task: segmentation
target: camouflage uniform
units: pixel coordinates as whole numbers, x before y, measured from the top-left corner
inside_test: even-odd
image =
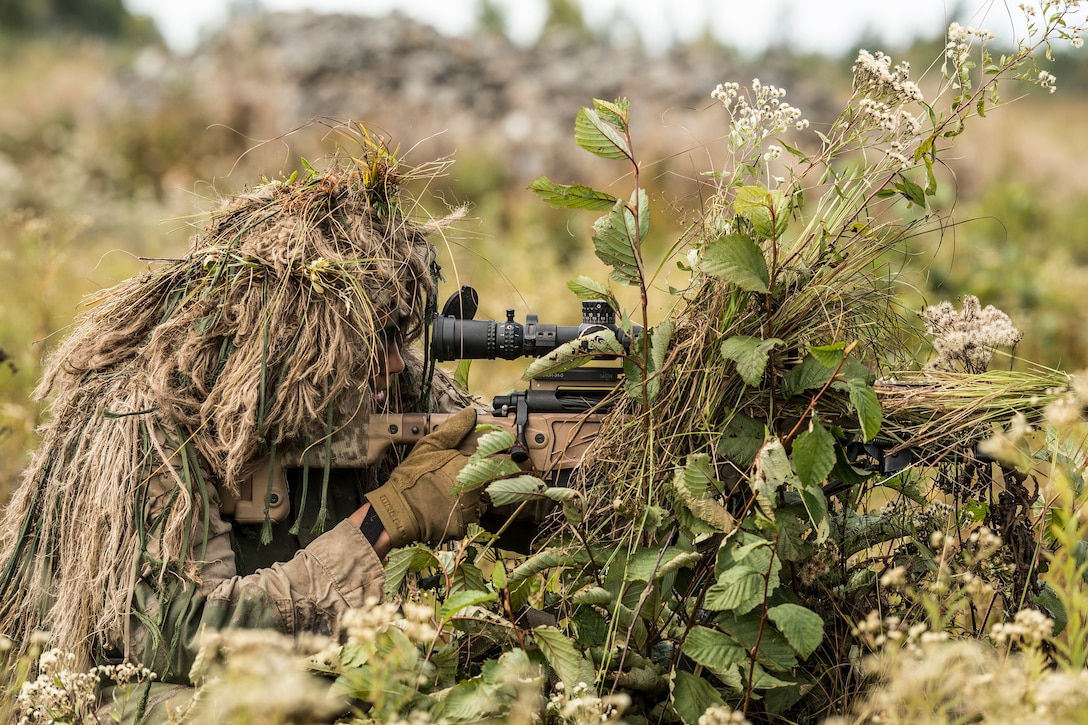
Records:
[[[197,573],[199,584],[176,581],[167,597],[168,611],[160,611],[160,592],[146,568],[144,580],[137,584],[134,606],[141,616],[160,623],[161,637],[152,637],[134,615],[128,640],[110,642],[110,648],[121,660],[126,649],[130,660],[146,666],[159,676],[150,689],[145,722],[165,721],[165,703],[172,700],[174,705],[185,703],[192,695],[189,674],[199,648],[201,635],[204,631],[231,628],[265,628],[289,635],[312,633],[338,637],[340,616],[349,608],[362,606],[367,599],[381,596],[385,576],[381,561],[359,529],[346,519],[309,541],[289,558],[255,570],[251,568],[259,559],[289,552],[304,542],[287,533],[289,522],[276,524],[272,545],[257,548],[251,527],[233,526],[218,511],[218,492],[214,492],[206,521],[210,536]],[[150,523],[170,492],[170,483],[155,494],[144,519]],[[349,515],[358,504],[348,510],[330,512],[333,517]],[[329,499],[345,501],[341,492],[332,491]],[[133,717],[139,702],[130,702],[128,716]],[[134,701],[143,697],[145,688],[138,688]],[[250,567],[240,566],[240,559],[249,563]],[[109,703],[113,694],[108,692],[105,702]],[[197,529],[206,523],[198,520]]]
[[[177,581],[160,586],[150,566],[145,565],[134,594],[134,613],[129,631],[116,633],[106,647],[109,660],[136,662],[156,673],[156,682],[138,686],[126,703],[121,723],[174,723],[178,707],[183,712],[195,693],[190,675],[204,632],[232,628],[265,629],[291,636],[314,634],[339,639],[341,617],[348,609],[361,607],[369,600],[383,598],[385,572],[381,561],[364,535],[347,517],[365,503],[366,472],[360,469],[332,469],[326,496],[327,519],[319,524],[321,487],[301,485],[302,468],[285,471],[291,498],[289,517],[272,525],[272,542],[260,544],[261,524],[239,524],[220,512],[220,493],[212,486],[207,509],[208,545],[195,544],[191,560],[199,563],[193,582]],[[163,475],[152,478],[143,520],[146,528],[153,531],[157,517],[174,493],[174,482]],[[434,379],[436,412],[455,412],[474,402],[438,371]],[[102,690],[100,717],[107,717],[116,709],[113,687]],[[152,636],[141,620],[156,622],[162,636]],[[198,515],[191,530],[202,531],[206,522]],[[321,480],[322,469],[310,469],[310,480]],[[157,553],[152,545],[146,559],[153,562]],[[345,444],[348,449],[359,444],[353,440]],[[165,612],[158,602],[169,602]],[[309,491],[304,502],[302,489]]]

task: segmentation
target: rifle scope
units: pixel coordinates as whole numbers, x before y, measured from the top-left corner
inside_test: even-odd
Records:
[[[514,321],[515,309],[506,309],[506,321],[461,319],[451,315],[439,316],[434,320],[431,353],[436,361],[450,361],[464,359],[504,359],[511,360],[526,356],[541,356],[568,342],[596,329],[605,328],[612,330],[620,343],[629,348],[630,338],[615,322],[615,313],[605,300],[588,300],[582,302],[582,324],[569,326],[540,323],[537,314],[528,314],[524,326]],[[641,328],[636,328],[634,332],[636,337]]]

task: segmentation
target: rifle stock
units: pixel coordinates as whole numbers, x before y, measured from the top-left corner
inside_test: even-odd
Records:
[[[517,461],[529,460],[534,472],[547,476],[577,468],[600,428],[601,414],[590,412],[529,412],[520,431],[517,418],[480,411],[477,430],[469,434],[460,448],[465,453],[475,452],[479,438],[488,432],[487,426],[508,430],[520,442],[512,453]],[[335,468],[363,468],[375,465],[394,447],[410,447],[451,418],[455,414],[433,413],[386,413],[370,415],[364,424],[349,425],[334,435],[328,452]],[[326,457],[325,446],[318,444],[310,448],[305,458],[305,466],[324,467]],[[302,456],[288,454],[281,459],[286,467],[303,465]]]

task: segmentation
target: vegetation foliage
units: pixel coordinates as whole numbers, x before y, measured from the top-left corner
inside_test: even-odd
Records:
[[[1029,11],[1026,37],[1011,52],[991,53],[986,31],[954,25],[937,66],[942,79],[920,84],[884,54],[859,53],[850,100],[832,126],[813,132],[778,87],[758,82],[718,86],[728,150],[704,176],[708,191],[699,216],[662,255],[648,253],[651,210],[627,100],[597,100],[578,112],[573,129],[577,145],[615,167],[620,182],[602,188],[539,178],[530,189],[550,206],[599,214],[591,231],[593,251],[609,272],[607,280],[581,276],[568,284],[577,297],[609,300],[628,333],[643,329],[629,350],[600,332],[529,366],[527,377],[548,374],[597,356],[621,359],[626,382],[615,394],[605,427],[570,486],[555,489],[496,456],[514,442],[502,432],[491,432],[459,480],[463,487],[484,486],[496,506],[550,500],[557,508],[531,557],[500,550],[495,534],[476,527],[455,548],[407,547],[390,555],[385,602],[356,613],[345,644],[314,642],[308,664],[353,703],[355,721],[662,722],[863,722],[1068,721],[1085,716],[1086,627],[1082,410],[1088,391],[1080,379],[1046,367],[996,365],[1022,338],[1007,316],[969,296],[913,319],[897,298],[901,257],[922,234],[938,234],[953,222],[940,204],[942,165],[954,143],[999,101],[998,84],[1013,78],[1053,88],[1044,58],[1053,43],[1080,41],[1076,3],[1047,1]],[[210,694],[243,682],[246,658],[271,651],[230,632],[210,641],[200,674]],[[296,721],[300,705],[267,700],[233,720]],[[18,664],[10,688],[32,679],[28,663]],[[668,313],[655,320],[656,296],[666,296]],[[791,140],[807,130],[816,143]]]

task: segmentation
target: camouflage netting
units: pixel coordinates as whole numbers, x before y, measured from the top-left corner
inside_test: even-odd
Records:
[[[269,183],[223,201],[194,239],[188,254],[102,293],[51,357],[36,395],[50,398],[50,420],[41,430],[42,440],[7,510],[0,533],[0,630],[25,646],[34,630],[50,631],[53,643],[88,661],[99,635],[124,629],[138,572],[195,578],[188,551],[206,532],[194,530],[194,511],[207,504],[209,485],[236,490],[259,459],[284,448],[312,445],[372,405],[369,384],[382,369],[380,329],[396,322],[405,345],[421,337],[436,289],[435,250],[424,236],[441,225],[409,222],[396,188],[397,160],[364,133],[362,147],[347,158],[334,157],[324,172]],[[146,530],[140,520],[150,478],[158,475],[173,483],[172,501],[163,517]],[[401,405],[418,405],[419,385],[402,385]],[[419,384],[423,364],[409,354],[411,379]]]

